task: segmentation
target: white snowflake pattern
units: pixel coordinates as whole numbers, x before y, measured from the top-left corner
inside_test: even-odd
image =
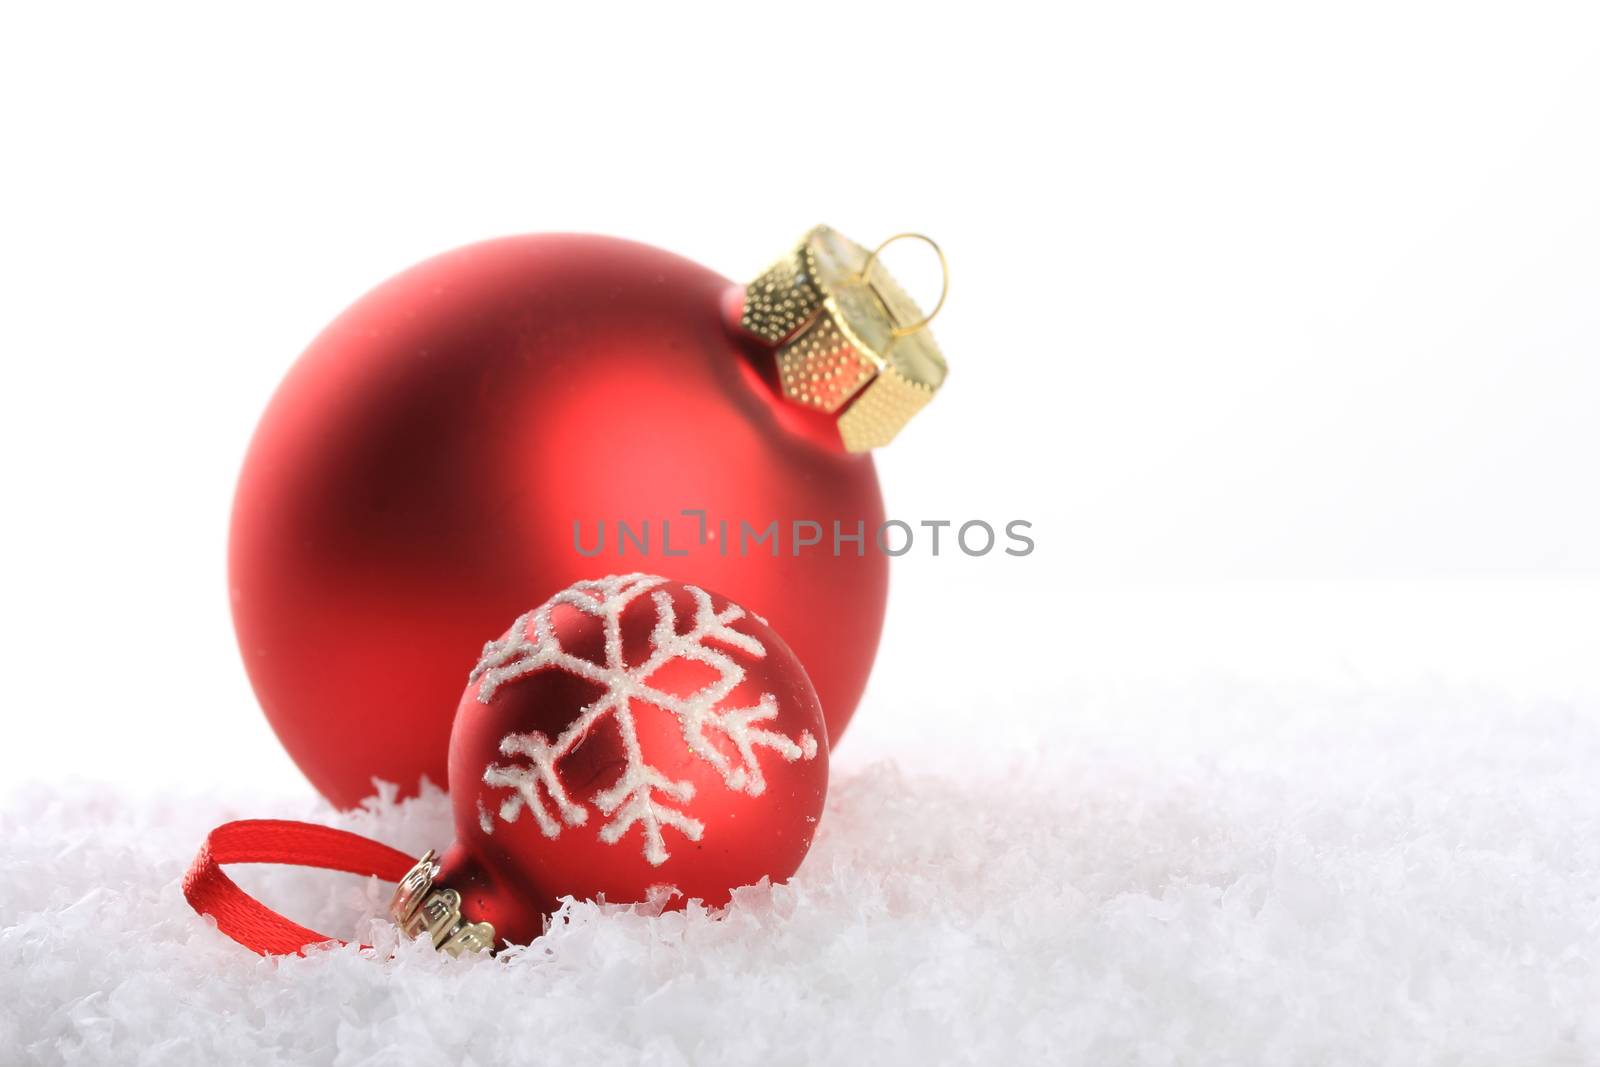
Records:
[[[589,812],[564,789],[557,767],[601,719],[610,716],[621,736],[627,764],[616,782],[593,797],[596,808],[611,819],[598,832],[601,841],[614,845],[635,825],[642,827],[644,859],[656,866],[670,858],[662,830],[670,826],[692,841],[700,841],[705,826],[681,808],[695,796],[692,782],[670,778],[647,761],[638,739],[633,701],[643,702],[676,716],[689,751],[718,770],[727,788],[758,797],[766,787],[756,749],[770,749],[787,761],[815,758],[818,743],[808,729],[794,739],[764,727],[779,714],[775,696],[764,693],[753,707],[718,707],[744,681],[746,670],[718,644],[761,659],[767,651],[755,636],[730,628],[747,613],[731,602],[719,612],[706,592],[690,584],[683,587],[694,601],[694,619],[687,633],[678,634],[676,609],[662,577],[632,574],[576,583],[517,620],[500,640],[487,643],[469,681],[480,683],[476,699],[487,705],[502,685],[546,669],[563,670],[604,687],[604,694],[582,709],[554,741],[541,732],[507,734],[499,744],[502,755],[523,757],[527,763],[491,764],[483,774],[484,784],[515,790],[499,805],[498,818],[511,824],[526,806],[547,838],[558,836],[563,825],[584,825]],[[565,651],[551,621],[555,606],[564,604],[603,621],[604,664]],[[624,659],[620,617],[630,604],[648,592],[657,611],[647,659],[636,667],[628,667]],[[715,670],[717,679],[686,696],[664,692],[648,681],[663,666],[680,659],[701,663]],[[712,740],[720,735],[738,754],[733,760]],[[488,812],[480,808],[480,824],[486,832],[493,832]]]

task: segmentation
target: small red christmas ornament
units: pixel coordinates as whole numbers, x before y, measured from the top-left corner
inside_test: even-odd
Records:
[[[887,442],[943,381],[946,368],[918,310],[866,249],[821,226],[748,288],[661,250],[614,239],[569,235],[520,236],[463,248],[421,264],[375,289],[334,321],[291,369],[260,422],[238,481],[230,545],[230,588],[239,643],[255,691],[275,731],[310,781],[336,805],[351,806],[372,792],[375,777],[414,791],[421,777],[443,780],[455,697],[482,638],[537,596],[603,569],[636,567],[709,584],[770,619],[809,667],[835,742],[855,710],[874,658],[885,607],[888,558],[873,544],[885,514],[869,449]]]
[[[529,942],[563,897],[680,905],[690,899],[725,905],[733,889],[765,879],[788,880],[810,847],[824,804],[828,772],[824,722],[817,696],[799,660],[765,621],[717,595],[660,577],[634,574],[576,583],[519,618],[501,638],[485,646],[457,711],[450,748],[450,789],[458,837],[439,863],[431,851],[399,881],[392,913],[403,929],[451,952]],[[184,884],[195,910],[214,915],[222,931],[259,952],[289,952],[328,938],[293,924],[244,896],[219,869],[226,862],[295,862],[396,878],[409,861],[389,848],[343,832],[292,823],[232,823],[212,833]]]
[[[637,903],[660,889],[720,906],[732,889],[767,878],[783,882],[795,872],[810,845],[824,802],[827,779],[826,735],[820,705],[802,664],[767,623],[740,607],[694,586],[637,574],[578,583],[517,620],[502,638],[486,646],[457,712],[450,747],[450,783],[458,840],[442,859],[440,881],[461,893],[463,913],[517,944],[529,940],[561,896]]]

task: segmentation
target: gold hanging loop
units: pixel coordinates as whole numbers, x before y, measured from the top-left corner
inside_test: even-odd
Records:
[[[932,310],[919,322],[909,325],[895,325],[891,331],[892,338],[897,339],[915,333],[929,325],[942,309],[949,291],[949,270],[945,255],[939,245],[931,238],[923,234],[911,232],[903,232],[887,238],[869,253],[859,273],[859,279],[871,287],[869,272],[881,252],[892,243],[904,239],[915,239],[923,242],[933,249],[938,258],[942,276],[942,288],[938,299]]]

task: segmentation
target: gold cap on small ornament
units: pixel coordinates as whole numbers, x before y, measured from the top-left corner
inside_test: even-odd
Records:
[[[461,914],[461,896],[455,889],[435,886],[434,881],[439,875],[435,852],[430,849],[398,884],[390,904],[390,916],[405,935],[414,939],[425,934],[436,949],[457,956],[467,953],[494,949],[496,937],[493,926],[485,922],[471,922]]]
[[[888,444],[917,412],[929,402],[947,375],[947,364],[926,326],[943,306],[948,287],[948,268],[942,251],[929,237],[908,233],[895,235],[870,251],[828,227],[819,225],[807,233],[797,246],[747,287],[741,321],[743,328],[777,346],[778,382],[790,401],[836,415],[839,433],[847,450],[858,453]],[[924,241],[938,253],[944,284],[934,310],[926,315],[879,263],[879,253],[893,241],[910,238]]]

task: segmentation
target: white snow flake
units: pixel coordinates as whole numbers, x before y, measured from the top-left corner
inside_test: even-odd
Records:
[[[794,739],[761,726],[779,713],[775,696],[764,693],[755,706],[719,709],[719,705],[745,678],[745,668],[711,641],[759,659],[767,652],[754,636],[729,628],[747,613],[733,603],[716,612],[708,593],[685,584],[696,608],[690,631],[678,634],[676,611],[664,578],[634,574],[576,583],[517,620],[500,640],[487,643],[469,681],[480,683],[477,700],[489,704],[500,686],[544,669],[563,670],[605,687],[602,696],[584,708],[554,741],[541,732],[506,735],[499,744],[502,755],[523,757],[527,763],[490,764],[482,777],[486,785],[515,790],[498,807],[498,818],[510,824],[526,806],[547,838],[587,821],[588,811],[568,795],[558,775],[558,764],[602,718],[610,717],[621,735],[627,762],[616,782],[593,797],[595,806],[610,819],[598,832],[602,841],[614,845],[636,824],[642,828],[644,858],[654,866],[669,858],[662,828],[670,826],[694,842],[702,837],[703,824],[672,803],[686,804],[694,797],[693,783],[669,778],[646,761],[637,736],[633,700],[640,700],[677,717],[689,750],[718,770],[727,787],[756,797],[766,789],[756,749],[769,748],[787,761],[815,758],[818,743],[808,730]],[[603,620],[606,662],[598,663],[563,650],[552,623],[553,608],[563,604]],[[620,617],[632,601],[649,592],[656,609],[650,654],[643,663],[630,669],[624,661]],[[679,658],[712,667],[718,678],[686,697],[655,689],[648,681],[657,670]],[[731,760],[711,738],[724,738],[738,755]],[[490,833],[493,821],[480,809],[480,824]]]

